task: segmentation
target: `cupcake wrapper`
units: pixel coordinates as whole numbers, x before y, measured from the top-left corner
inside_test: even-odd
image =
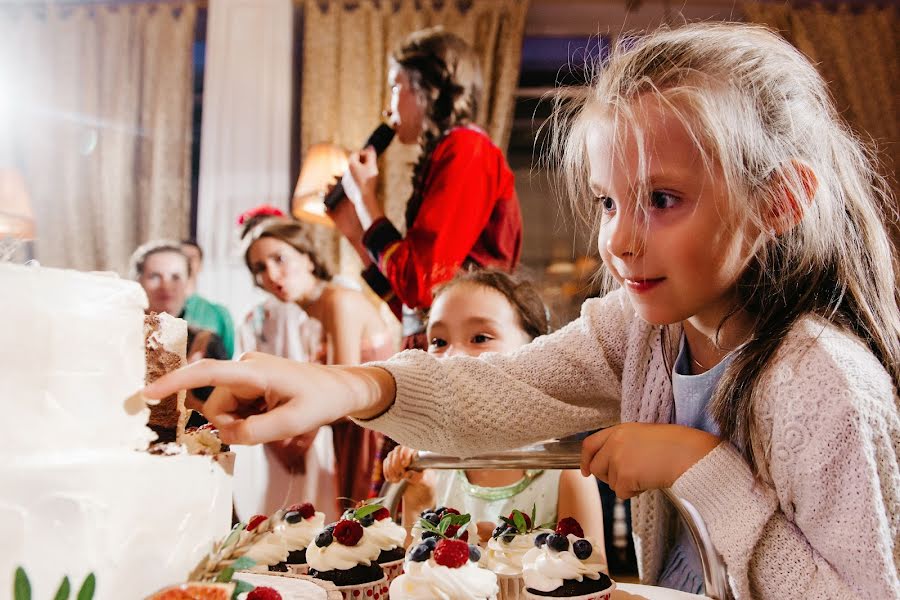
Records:
[[[363,584],[348,586],[336,586],[343,596],[343,600],[386,600],[388,596],[389,585],[384,577],[377,581]]]
[[[610,600],[612,594],[616,587],[614,581],[610,587],[602,591],[576,596],[566,597],[566,600]],[[524,593],[524,600],[547,600],[548,596],[535,595],[526,590]]]
[[[521,575],[517,576],[503,575],[498,574],[497,576],[500,592],[498,596],[498,600],[525,600],[526,598],[524,579]]]
[[[388,587],[390,583],[403,572],[404,559],[399,559],[397,560],[379,564],[385,572],[386,584]]]
[[[309,568],[309,564],[287,564],[288,572],[298,575],[308,575]]]

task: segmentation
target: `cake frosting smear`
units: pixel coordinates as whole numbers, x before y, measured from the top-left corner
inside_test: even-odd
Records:
[[[156,435],[147,427],[150,411],[138,395],[145,381],[144,293],[138,284],[103,275],[0,263],[0,405],[6,417],[0,421],[0,580],[0,590],[11,590],[14,571],[20,565],[28,573],[34,598],[51,598],[65,575],[79,583],[91,572],[97,577],[95,600],[141,598],[174,581],[182,581],[213,542],[229,531],[231,511],[230,455],[198,456],[186,452],[169,457],[146,452]],[[181,320],[164,317],[156,342],[167,351],[183,346],[187,328]]]

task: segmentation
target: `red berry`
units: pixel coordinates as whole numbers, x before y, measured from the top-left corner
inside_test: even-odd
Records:
[[[374,518],[378,521],[390,518],[390,513],[388,509],[384,507],[382,507],[373,514]]]
[[[448,514],[458,515],[462,514],[456,509],[452,508],[445,508],[440,512],[440,516],[443,517],[447,515]]]
[[[270,587],[256,587],[246,595],[246,600],[282,600],[282,597],[278,591]]]
[[[298,512],[303,519],[309,519],[315,515],[315,510],[314,506],[310,503],[298,504],[300,503],[289,506],[286,510],[286,512]]]
[[[530,516],[524,513],[521,513],[524,518],[526,524],[526,528],[527,530],[531,530],[532,526],[532,522]],[[514,519],[514,513],[510,513],[509,517],[508,518],[511,522],[515,522]]]
[[[467,562],[469,558],[469,548],[467,543],[461,540],[449,539],[444,539],[439,541],[433,553],[433,558],[437,564],[451,568],[456,568],[464,566]]]
[[[446,537],[450,538],[454,538],[461,527],[458,525],[450,525],[445,533]],[[468,530],[466,530],[458,539],[465,541],[468,541]]]
[[[246,528],[247,531],[252,531],[256,529],[260,524],[267,520],[268,517],[264,515],[255,515],[250,519]]]
[[[579,538],[583,538],[584,534],[583,529],[576,519],[570,517],[566,517],[558,522],[555,532],[559,535],[565,536],[572,534]]]
[[[343,545],[348,546],[354,546],[359,542],[363,535],[363,529],[360,523],[356,521],[344,519],[338,522],[334,529],[333,538]]]
[[[206,423],[196,428],[198,431],[211,430],[215,431],[215,427],[210,423]]]

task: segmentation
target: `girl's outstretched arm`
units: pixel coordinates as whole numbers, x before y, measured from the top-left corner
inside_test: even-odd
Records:
[[[349,415],[359,418],[375,417],[389,407],[395,393],[393,379],[389,373],[377,367],[326,366],[298,362],[262,353],[251,352],[243,355],[239,361],[202,360],[165,376],[145,388],[144,395],[152,399],[165,397],[180,390],[213,385],[215,389],[202,408],[202,412],[219,431],[223,442],[230,444],[255,444],[285,439],[317,428]]]

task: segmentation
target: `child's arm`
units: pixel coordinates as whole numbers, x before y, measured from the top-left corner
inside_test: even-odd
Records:
[[[584,478],[578,470],[563,470],[560,476],[557,511],[559,520],[565,517],[574,517],[581,525],[585,535],[595,541],[595,552],[599,552],[603,559],[603,563],[607,565],[605,549],[602,506],[596,479],[592,475]]]

